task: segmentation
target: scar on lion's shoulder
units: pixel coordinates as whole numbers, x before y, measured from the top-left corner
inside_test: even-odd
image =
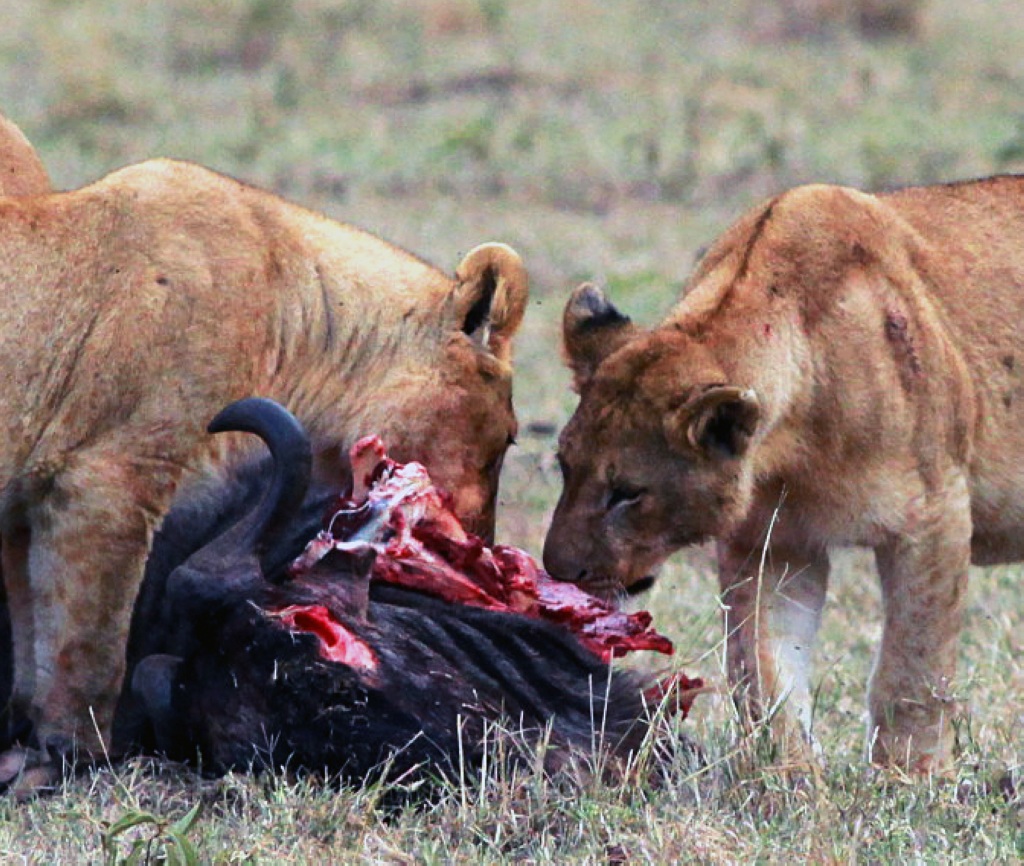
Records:
[[[895,350],[897,359],[915,376],[919,376],[923,371],[914,341],[909,329],[908,319],[905,314],[897,310],[890,310],[886,311],[885,324],[885,335]]]

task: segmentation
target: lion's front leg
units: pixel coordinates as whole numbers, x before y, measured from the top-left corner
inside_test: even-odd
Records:
[[[109,742],[113,717],[124,674],[126,645],[132,610],[145,562],[149,536],[138,514],[133,525],[108,526],[92,535],[97,547],[80,552],[81,536],[72,537],[65,532],[43,534],[29,559],[35,615],[35,669],[30,713],[39,746],[67,755],[98,756]],[[75,526],[89,525],[75,520]]]
[[[944,493],[931,496],[916,510],[916,520],[908,532],[875,549],[881,583],[884,613],[883,635],[869,689],[869,752],[875,763],[894,765],[916,772],[940,772],[948,769],[952,736],[951,719],[956,706],[950,690],[955,675],[957,642],[961,626],[970,555],[971,521],[966,481],[959,479]]]
[[[99,756],[109,743],[113,717],[124,673],[126,645],[132,610],[142,576],[154,522],[171,496],[173,465],[161,466],[160,461],[134,460],[122,443],[78,456],[49,484],[46,495],[33,502],[27,512],[31,528],[27,567],[31,607],[33,671],[16,671],[17,686],[30,685],[31,695],[23,696],[41,752],[29,764],[51,766],[55,775],[61,758]],[[0,766],[17,768],[18,761],[3,756]]]
[[[724,611],[728,675],[741,717],[746,723],[769,720],[773,735],[788,759],[802,761],[811,758],[813,708],[810,675],[813,652],[828,584],[829,562],[827,550],[810,551],[772,543],[762,550],[736,540],[718,545],[719,573]]]

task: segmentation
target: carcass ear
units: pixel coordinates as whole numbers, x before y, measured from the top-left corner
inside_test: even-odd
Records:
[[[664,423],[665,434],[670,444],[679,451],[696,450],[714,457],[739,457],[745,452],[755,431],[760,415],[760,405],[754,390],[717,384],[708,388],[665,416]]]
[[[131,689],[134,696],[143,706],[145,714],[152,726],[159,750],[171,754],[177,754],[182,725],[178,711],[174,708],[173,697],[178,672],[183,660],[175,655],[153,654],[142,659],[136,666],[131,679]]]
[[[498,243],[488,243],[476,247],[467,254],[456,270],[455,300],[457,320],[464,333],[506,363],[511,361],[512,339],[520,326],[524,315],[529,291],[527,274],[520,256],[509,246]]]
[[[563,316],[563,348],[566,361],[573,374],[573,387],[578,393],[585,387],[602,361],[615,350],[634,337],[640,330],[608,300],[600,288],[590,283],[584,283],[575,289],[567,302]]]
[[[318,582],[323,594],[330,599],[329,607],[361,622],[367,622],[370,587],[373,566],[377,556],[375,548],[370,543],[350,542],[344,547],[336,547],[328,551],[309,571],[308,577]]]

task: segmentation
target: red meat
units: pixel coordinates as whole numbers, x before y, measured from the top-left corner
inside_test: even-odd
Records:
[[[499,545],[489,549],[478,537],[466,532],[453,513],[447,496],[433,485],[424,467],[418,463],[398,464],[387,456],[379,437],[363,438],[352,447],[353,494],[339,500],[327,528],[319,533],[290,567],[293,577],[302,577],[333,548],[353,552],[372,546],[377,554],[371,578],[427,594],[451,603],[473,605],[498,611],[513,612],[559,623],[574,633],[582,644],[605,662],[639,649],[672,654],[672,642],[651,628],[652,616],[646,611],[627,613],[571,584],[553,580],[532,556],[517,548]],[[646,696],[653,704],[671,699],[671,709],[685,714],[704,683],[676,673],[649,689]]]
[[[313,540],[291,568],[296,577],[306,572],[331,549],[354,550],[369,544],[378,551],[372,579],[423,592],[446,601],[520,613],[561,623],[575,633],[583,644],[605,660],[636,650],[652,650],[669,655],[673,650],[671,642],[651,628],[651,616],[646,610],[628,614],[568,583],[555,581],[524,551],[504,545],[487,548],[479,538],[466,532],[455,517],[445,494],[433,485],[424,467],[418,463],[400,464],[388,458],[379,437],[364,437],[351,450],[354,484],[353,496],[340,500],[328,527]]]

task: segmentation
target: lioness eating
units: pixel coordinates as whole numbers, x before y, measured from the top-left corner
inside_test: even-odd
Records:
[[[558,443],[565,484],[545,545],[545,565],[552,574],[606,595],[645,587],[659,564],[676,549],[711,537],[717,540],[729,673],[746,718],[771,717],[784,734],[796,719],[809,732],[812,710],[809,664],[826,593],[830,547],[862,544],[874,549],[884,604],[884,629],[870,685],[870,754],[874,761],[925,772],[948,768],[956,650],[970,561],[981,564],[1024,559],[1024,178],[997,178],[872,195],[841,187],[814,185],[787,191],[738,220],[707,252],[667,320],[649,331],[635,327],[591,285],[577,288],[565,308],[563,343],[581,400]]]
[[[10,782],[28,759],[42,762],[41,781],[70,750],[93,753],[108,734],[121,683],[129,620],[152,535],[177,491],[208,479],[242,459],[251,447],[242,434],[213,438],[203,426],[224,404],[252,394],[273,398],[290,409],[310,434],[319,476],[345,476],[348,447],[366,433],[380,434],[397,459],[424,462],[453,497],[455,512],[483,537],[492,535],[498,472],[516,426],[511,400],[511,341],[524,315],[528,281],[519,256],[503,244],[485,244],[468,253],[452,279],[412,255],[374,237],[192,164],[158,159],[121,170],[74,193],[0,198],[0,371],[5,385],[0,392],[0,524],[3,574],[11,613],[15,659],[14,712],[30,719],[39,751],[0,756],[0,783]]]

